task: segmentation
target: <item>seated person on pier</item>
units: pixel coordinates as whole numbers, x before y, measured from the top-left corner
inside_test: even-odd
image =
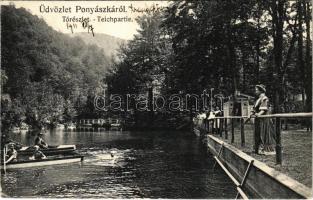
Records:
[[[17,152],[14,147],[14,143],[9,143],[8,146],[8,150],[6,154],[6,158],[5,163],[7,163],[12,162],[17,160]]]
[[[34,148],[35,149],[32,157],[30,157],[30,160],[35,160],[46,159],[47,157],[39,150],[39,146],[35,145]]]
[[[38,134],[38,135],[35,140],[35,145],[39,146],[39,148],[46,149],[49,147],[47,143],[46,144],[42,137],[43,135],[43,133],[41,132],[39,133]]]

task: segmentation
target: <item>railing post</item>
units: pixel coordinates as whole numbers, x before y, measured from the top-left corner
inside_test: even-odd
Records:
[[[260,120],[259,118],[255,118],[255,122],[254,133],[254,143],[255,153],[258,154],[259,147],[260,141],[259,143],[260,139]]]
[[[278,116],[275,121],[276,127],[275,126],[276,134],[276,163],[278,164],[282,164],[282,153],[281,136],[281,120]]]
[[[218,119],[219,124],[218,122],[217,125],[218,129],[217,127],[220,137],[222,137],[223,129],[223,119]]]
[[[217,127],[216,129],[217,125],[217,119],[213,119],[213,126],[212,126],[214,130],[215,135],[216,134],[219,134]]]
[[[284,123],[285,127],[284,128],[286,131],[288,129],[287,118],[285,118]]]
[[[211,124],[211,132],[214,136],[214,120],[210,120]]]
[[[234,143],[234,120],[232,117],[231,122],[231,135],[232,133],[231,138],[231,143]]]
[[[240,125],[241,129],[240,127],[241,133],[241,146],[245,146],[245,140],[244,125],[244,120],[242,117],[240,120]]]
[[[224,124],[225,130],[225,139],[228,139],[228,135],[227,124],[227,118],[225,118],[224,120],[225,126]]]

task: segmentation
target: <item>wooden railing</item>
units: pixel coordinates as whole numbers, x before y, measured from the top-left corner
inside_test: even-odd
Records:
[[[262,119],[266,118],[270,118],[275,119],[275,129],[276,143],[275,147],[276,151],[276,163],[281,165],[282,161],[282,155],[281,132],[281,118],[312,118],[313,113],[278,113],[280,114],[275,114],[256,116],[238,116],[216,117],[210,120],[213,121],[211,131],[213,134],[213,130],[219,131],[215,134],[219,134],[221,138],[223,129],[225,133],[225,139],[228,139],[228,120],[230,120],[231,132],[231,143],[234,143],[234,120],[240,120],[240,130],[241,142],[241,146],[245,146],[246,141],[245,140],[245,134],[244,125],[249,119],[254,118],[254,150],[257,155],[260,144],[260,132],[259,125]],[[216,124],[219,124],[219,128],[215,129]],[[207,124],[207,130],[209,130],[209,124]]]

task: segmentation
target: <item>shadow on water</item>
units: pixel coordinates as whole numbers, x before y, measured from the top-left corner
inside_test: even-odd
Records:
[[[85,156],[84,162],[80,163],[14,170],[1,177],[2,191],[12,197],[47,197],[106,198],[234,198],[236,194],[235,188],[222,170],[217,167],[213,172],[212,168],[214,160],[207,152],[200,140],[192,135],[181,132],[113,132],[71,132],[51,131],[45,135],[45,139],[50,145],[65,144],[77,144],[78,151]],[[18,134],[13,136],[15,140],[19,141],[30,146],[35,137],[27,134]]]

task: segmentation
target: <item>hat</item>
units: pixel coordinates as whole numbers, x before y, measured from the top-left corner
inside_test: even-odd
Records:
[[[254,87],[256,87],[261,91],[266,92],[266,88],[265,85],[261,84],[259,84]]]
[[[9,144],[8,142],[8,147],[14,147],[16,145],[12,142],[10,142]]]

